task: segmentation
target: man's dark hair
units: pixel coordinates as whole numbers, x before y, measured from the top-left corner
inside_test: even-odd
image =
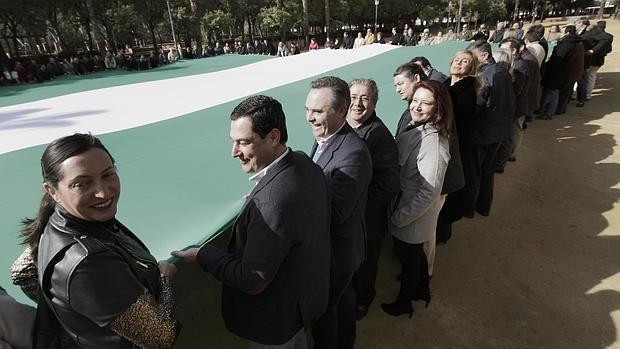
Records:
[[[393,76],[404,74],[408,79],[413,80],[416,74],[420,76],[420,80],[423,81],[428,79],[427,75],[424,72],[422,68],[418,65],[411,62],[403,64],[397,68],[393,74]]]
[[[490,44],[484,40],[477,40],[469,45],[466,50],[475,50],[488,53],[488,57],[492,57],[492,49]]]
[[[508,43],[510,44],[510,48],[511,50],[516,49],[518,53],[519,51],[520,53],[521,48],[523,45],[522,41],[518,39],[512,38],[508,38],[501,40],[500,45],[500,46],[506,44],[504,43]]]
[[[530,43],[538,42],[540,38],[537,34],[532,32],[529,32],[525,34],[525,40],[526,40]]]
[[[330,105],[334,111],[338,111],[344,109],[345,111],[349,109],[350,103],[350,94],[349,85],[343,80],[337,77],[331,76],[325,76],[311,82],[311,89],[329,88],[332,93],[332,99]]]
[[[572,25],[566,25],[568,26],[564,27],[564,33],[566,33],[570,35],[571,36],[575,36],[576,34],[576,26]]]
[[[545,30],[544,26],[540,24],[537,24],[532,26],[528,29],[527,33],[531,33],[535,34],[537,38],[535,41],[539,41],[540,39],[544,37]]]
[[[244,100],[234,108],[231,114],[231,120],[236,120],[244,117],[248,117],[252,124],[252,131],[257,134],[262,138],[266,137],[268,133],[275,129],[280,130],[280,143],[285,145],[288,139],[285,116],[281,104],[275,99],[271,97],[263,95],[255,95]]]
[[[422,64],[423,68],[432,68],[430,61],[425,57],[421,56],[417,56],[419,57],[414,57],[410,62],[412,63],[419,62]]]
[[[606,27],[606,21],[602,20],[596,23],[597,27],[604,31],[605,31]]]

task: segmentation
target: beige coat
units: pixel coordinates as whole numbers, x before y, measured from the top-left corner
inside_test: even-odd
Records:
[[[401,192],[391,207],[395,207],[390,217],[389,230],[391,234],[400,240],[408,243],[417,244],[434,239],[437,219],[443,202],[440,197],[445,174],[450,157],[448,140],[439,134],[433,125],[426,124],[401,133],[396,139],[399,156]]]

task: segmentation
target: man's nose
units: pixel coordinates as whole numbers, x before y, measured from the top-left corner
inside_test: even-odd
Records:
[[[239,151],[238,146],[237,144],[233,144],[231,154],[233,158],[239,157],[239,156],[241,152]]]

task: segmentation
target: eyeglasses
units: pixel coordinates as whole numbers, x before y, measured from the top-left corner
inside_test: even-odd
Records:
[[[365,104],[370,102],[372,100],[367,96],[364,95],[360,96],[351,96],[351,100],[352,102],[355,101],[360,100]]]

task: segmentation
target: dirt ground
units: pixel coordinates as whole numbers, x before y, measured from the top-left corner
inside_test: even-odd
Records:
[[[454,226],[453,238],[445,245],[438,247],[434,275],[431,285],[433,298],[428,310],[418,301],[412,319],[389,317],[379,307],[380,302],[392,302],[399,288],[394,278],[399,271],[396,260],[390,252],[391,244],[386,240],[381,262],[377,297],[366,318],[358,323],[358,348],[620,348],[620,247],[620,150],[617,140],[620,134],[620,21],[608,20],[608,31],[616,37],[614,49],[599,72],[593,96],[584,108],[576,108],[573,100],[566,113],[550,121],[537,120],[526,130],[517,161],[509,164],[505,173],[496,176],[495,195],[491,216],[460,220]]]

